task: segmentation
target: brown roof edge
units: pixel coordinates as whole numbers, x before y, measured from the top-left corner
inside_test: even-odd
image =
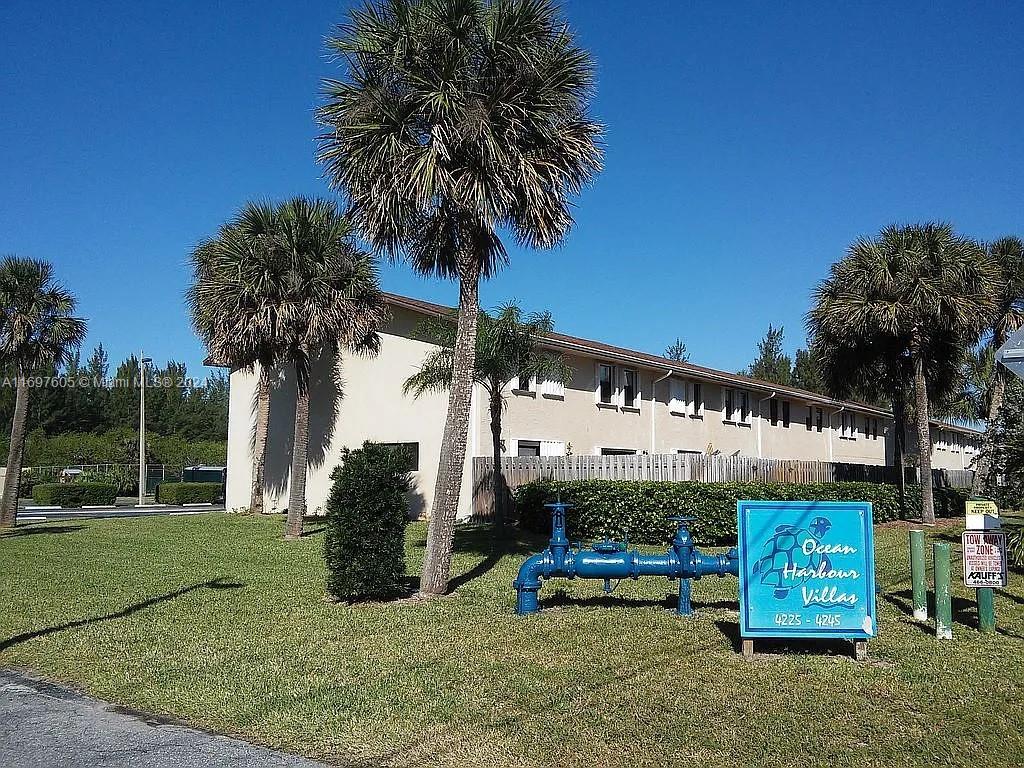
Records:
[[[739,374],[735,374],[689,363],[683,363],[659,356],[560,333],[553,333],[549,337],[553,347],[580,352],[593,356],[611,358],[618,362],[624,361],[662,371],[670,370],[681,375],[690,375],[714,382],[737,385],[762,392],[785,396],[836,409],[854,408],[863,413],[892,417],[891,410],[853,401],[841,401],[816,393],[793,387],[780,385]],[[385,300],[392,305],[438,317],[455,313],[455,308],[385,292]],[[933,420],[935,426],[977,435],[980,431],[970,427]]]

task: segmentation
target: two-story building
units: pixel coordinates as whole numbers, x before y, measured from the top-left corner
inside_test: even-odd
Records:
[[[555,333],[544,344],[564,357],[573,370],[569,384],[521,378],[507,390],[503,429],[504,451],[509,455],[528,456],[694,453],[884,465],[893,462],[893,415],[885,409],[859,403],[839,401],[818,394],[606,344]],[[339,463],[342,447],[359,447],[365,440],[406,445],[413,457],[418,513],[429,513],[447,406],[446,392],[413,398],[402,393],[403,383],[419,366],[431,345],[418,338],[417,328],[425,319],[450,314],[451,308],[388,294],[392,320],[382,337],[380,354],[374,358],[348,356],[319,360],[312,377],[307,502],[311,512],[323,507],[330,488],[330,474]],[[227,497],[228,508],[248,506],[252,463],[251,444],[256,373],[237,370],[231,373]],[[272,398],[266,482],[266,509],[281,509],[286,505],[294,410],[294,381],[290,372],[283,370]],[[935,468],[970,469],[980,443],[979,433],[959,425],[934,423],[932,457]],[[460,516],[469,516],[471,508],[471,458],[491,455],[487,394],[480,386],[474,388]]]

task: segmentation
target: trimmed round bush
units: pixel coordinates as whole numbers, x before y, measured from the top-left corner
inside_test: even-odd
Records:
[[[113,484],[90,482],[76,482],[72,483],[36,483],[32,489],[32,498],[36,504],[44,506],[56,506],[74,508],[90,505],[113,505],[117,495],[117,486]]]
[[[327,591],[333,598],[346,601],[393,598],[407,592],[405,581],[405,529],[409,511],[408,493],[412,486],[408,472],[408,457],[404,451],[367,441],[360,449],[343,451],[342,464],[332,472],[333,485],[326,507],[327,519],[324,554],[328,570]]]
[[[672,515],[695,516],[692,531],[697,542],[703,544],[735,543],[737,535],[737,501],[745,499],[792,501],[866,501],[872,503],[874,523],[921,517],[921,486],[908,486],[904,506],[897,486],[862,482],[842,482],[813,484],[738,482],[719,483],[597,480],[565,481],[539,480],[519,487],[515,492],[516,508],[522,528],[541,533],[550,533],[550,514],[543,503],[560,498],[575,505],[566,512],[570,538],[624,537],[641,544],[661,544],[671,541],[676,526],[666,518]],[[969,489],[934,488],[935,515],[950,517],[963,514]]]
[[[214,482],[162,482],[157,487],[156,499],[161,503],[176,505],[199,503],[215,503],[223,499],[223,484]]]

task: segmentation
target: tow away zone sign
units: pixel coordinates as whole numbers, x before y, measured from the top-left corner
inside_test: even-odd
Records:
[[[1006,534],[998,531],[968,530],[962,534],[962,542],[964,573],[964,583],[966,587],[975,588],[1006,587],[1007,583],[1006,544]]]

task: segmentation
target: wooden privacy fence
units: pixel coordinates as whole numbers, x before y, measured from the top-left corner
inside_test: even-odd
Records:
[[[808,483],[852,482],[898,483],[899,468],[887,466],[697,454],[641,455],[602,456],[504,457],[500,463],[505,491],[499,499],[508,513],[511,509],[510,495],[518,486],[540,479],[565,480],[584,480],[663,481]],[[492,458],[476,457],[473,461],[473,515],[479,519],[490,519],[494,509]],[[969,487],[973,479],[973,470],[933,470],[933,485],[938,486]],[[906,483],[919,483],[917,468],[906,468]]]

